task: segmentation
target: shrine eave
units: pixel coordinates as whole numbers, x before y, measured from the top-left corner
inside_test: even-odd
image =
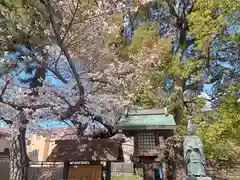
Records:
[[[168,129],[170,130],[175,129],[176,125],[173,115],[164,113],[164,111],[163,111],[159,113],[159,110],[156,114],[156,110],[153,114],[153,110],[149,111],[146,114],[146,110],[143,110],[144,113],[140,113],[140,112],[135,114],[131,114],[123,118],[118,122],[116,126],[115,125],[116,130],[156,130],[163,129],[167,130]]]
[[[117,127],[116,125],[116,130],[165,130],[163,129],[168,130],[172,130],[176,128],[176,126],[169,126],[161,125],[157,125],[151,126],[153,125],[148,125],[142,126],[144,125],[140,126],[124,126],[118,125]]]

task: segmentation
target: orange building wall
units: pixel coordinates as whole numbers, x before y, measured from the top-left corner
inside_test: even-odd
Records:
[[[45,161],[46,159],[50,154],[52,150],[55,146],[55,140],[51,139],[51,137],[46,137],[41,135],[33,134],[28,140],[27,146],[27,150],[28,154],[30,160],[35,161]],[[37,154],[34,152],[38,151],[38,153]]]

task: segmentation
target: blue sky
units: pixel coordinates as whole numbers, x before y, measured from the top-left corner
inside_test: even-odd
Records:
[[[54,121],[50,120],[48,121],[44,121],[39,123],[40,128],[41,127],[50,128],[54,128],[58,127],[67,126],[67,124],[63,122],[59,121]],[[69,124],[71,124],[71,122],[69,121],[66,122]]]
[[[54,121],[51,120],[47,121],[41,122],[38,124],[40,127],[51,128],[56,128],[58,127],[67,126],[67,124],[63,122],[59,121]],[[4,127],[7,128],[8,126],[2,121],[0,121],[0,127]]]

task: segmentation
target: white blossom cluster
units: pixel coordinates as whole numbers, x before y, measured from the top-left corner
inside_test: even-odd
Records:
[[[47,70],[46,79],[41,87],[30,89],[28,84],[24,84],[20,83],[18,77],[11,72],[6,80],[1,77],[4,82],[1,85],[1,92],[4,92],[1,100],[0,111],[1,116],[14,122],[16,120],[21,125],[36,125],[40,121],[52,119],[56,120],[60,120],[65,114],[70,113],[65,120],[75,119],[84,123],[91,122],[91,117],[86,116],[85,107],[94,115],[100,115],[104,121],[114,126],[114,125],[124,113],[126,107],[132,103],[125,96],[132,96],[124,89],[133,87],[138,75],[134,75],[138,69],[139,64],[129,61],[124,62],[116,56],[115,52],[110,52],[102,38],[102,33],[106,30],[103,25],[106,22],[104,16],[98,16],[98,13],[102,12],[114,6],[111,5],[106,9],[94,5],[88,8],[88,12],[83,4],[79,5],[76,15],[73,16],[74,9],[77,7],[77,1],[72,1],[76,3],[71,5],[71,1],[56,1],[53,5],[55,12],[54,20],[56,25],[61,27],[61,30],[55,32],[50,26],[44,30],[44,35],[50,39],[55,39],[48,45],[45,43],[41,44],[43,53],[36,58],[27,55],[22,57],[23,63],[35,63],[39,66],[44,66]],[[24,114],[28,122],[24,124],[19,120],[20,114]],[[79,84],[84,88],[84,95],[80,95]],[[84,105],[79,106],[75,106],[82,97]],[[63,40],[63,42],[58,42],[56,32]],[[108,59],[106,55],[111,55],[114,59]],[[77,70],[73,72],[72,66]],[[8,82],[7,89],[4,88]],[[66,56],[70,54],[70,59]],[[80,79],[78,83],[76,77]],[[86,18],[84,22],[82,18]]]

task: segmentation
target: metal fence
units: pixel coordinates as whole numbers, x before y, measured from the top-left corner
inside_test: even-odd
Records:
[[[1,178],[0,179],[3,180],[8,180],[9,178],[9,163],[7,158],[1,157],[0,158],[0,174]]]
[[[238,179],[240,179],[240,169],[240,165],[235,165],[230,167],[228,163],[224,162],[218,162],[208,161],[206,164],[206,170],[207,174],[213,177],[229,177],[227,176],[239,177]]]
[[[58,180],[63,179],[63,163],[58,163],[36,162],[31,162],[28,174],[30,180]],[[234,176],[235,177],[240,177],[240,166],[237,166],[230,168],[219,163],[213,162],[209,163],[208,161],[206,168],[207,172],[212,177],[217,177],[221,178],[225,177],[230,174]],[[133,163],[123,163],[117,162],[119,163],[111,163],[111,175],[114,176],[133,176],[134,174],[134,167]],[[9,178],[9,163],[8,158],[1,158],[0,156],[0,179],[3,180],[8,180]],[[48,178],[51,177],[50,179]]]
[[[53,163],[33,162],[32,164],[31,162],[28,172],[28,178],[31,180],[58,180],[63,179],[63,164],[59,163]],[[1,175],[0,179],[3,180],[9,180],[9,162],[7,158],[0,158],[0,175]]]
[[[32,162],[30,165],[28,172],[28,176],[30,180],[47,180],[47,177],[51,177],[51,180],[58,180],[63,179],[63,163],[57,163],[37,162]],[[133,163],[112,163],[111,166],[111,175],[114,176],[133,176],[134,174],[134,168]],[[8,180],[9,178],[9,162],[7,158],[3,159],[4,158],[0,158],[0,168],[1,180]]]
[[[111,163],[111,175],[114,176],[133,176],[134,174],[134,167],[133,163]]]

